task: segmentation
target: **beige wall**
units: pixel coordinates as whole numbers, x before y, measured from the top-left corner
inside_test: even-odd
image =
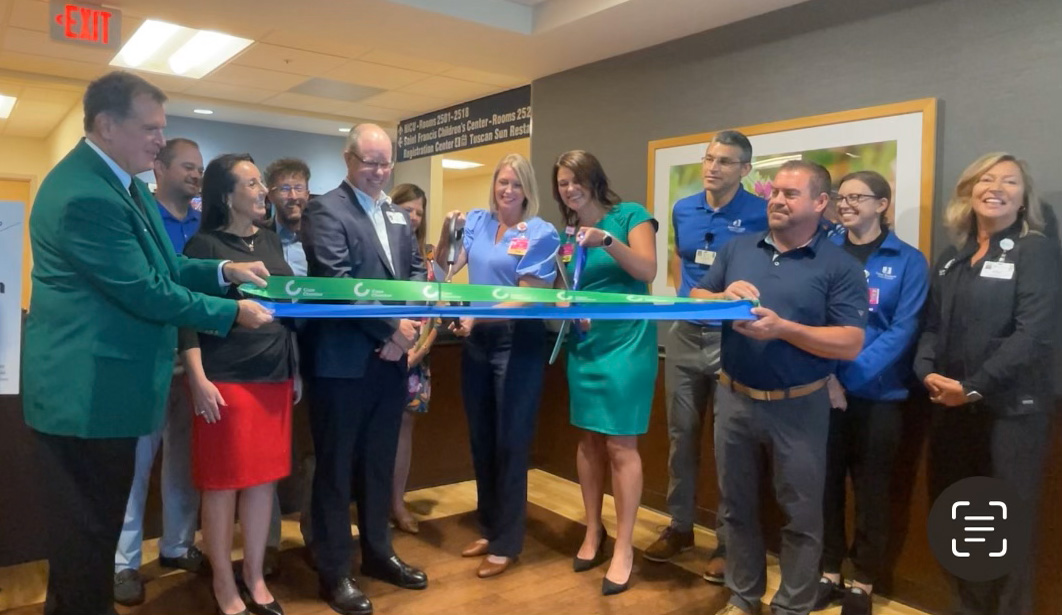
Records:
[[[81,104],[79,104],[74,106],[64,119],[53,130],[47,139],[49,169],[60,161],[77,143],[84,134],[83,121],[84,116]]]

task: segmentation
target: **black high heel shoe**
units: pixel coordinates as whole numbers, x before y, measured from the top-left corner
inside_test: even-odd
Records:
[[[242,578],[242,575],[237,575],[235,580],[239,591],[247,609],[238,615],[284,615],[284,611],[278,601],[274,599],[273,601],[267,604],[260,604],[255,601],[252,594]]]
[[[589,559],[584,559],[577,556],[573,558],[573,570],[577,573],[588,571],[600,565],[606,560],[605,553],[605,546],[607,534],[603,526],[601,527],[599,544],[593,558]]]
[[[629,589],[630,581],[630,574],[626,582],[619,584],[610,581],[606,576],[602,582],[602,596],[608,596],[615,595],[624,592]]]

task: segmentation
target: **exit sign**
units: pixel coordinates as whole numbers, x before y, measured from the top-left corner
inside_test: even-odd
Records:
[[[121,11],[90,4],[52,1],[50,5],[50,36],[52,40],[70,42],[105,49],[119,49],[121,45]]]

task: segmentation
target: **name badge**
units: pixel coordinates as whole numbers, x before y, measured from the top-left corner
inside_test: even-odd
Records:
[[[985,262],[981,272],[981,277],[1009,280],[1013,278],[1016,264],[1012,263],[993,261]]]
[[[526,255],[529,247],[529,240],[525,237],[518,237],[511,240],[508,247],[508,254],[511,255],[521,256]]]
[[[567,263],[571,261],[574,251],[575,243],[566,243],[560,246],[560,254],[562,258],[562,262]]]
[[[390,211],[386,213],[390,223],[398,225],[407,225],[406,220],[401,212],[396,212]]]
[[[717,253],[715,251],[703,249],[699,249],[696,251],[695,262],[700,265],[711,266],[714,262]]]

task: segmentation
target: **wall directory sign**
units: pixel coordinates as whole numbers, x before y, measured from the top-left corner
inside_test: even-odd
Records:
[[[460,104],[402,121],[398,124],[397,137],[398,149],[397,162],[403,162],[427,156],[452,152],[488,144],[529,137],[531,133],[531,89],[528,85]]]
[[[19,394],[21,341],[21,301],[23,238],[23,227],[26,205],[20,202],[0,202],[0,395],[15,395]]]

